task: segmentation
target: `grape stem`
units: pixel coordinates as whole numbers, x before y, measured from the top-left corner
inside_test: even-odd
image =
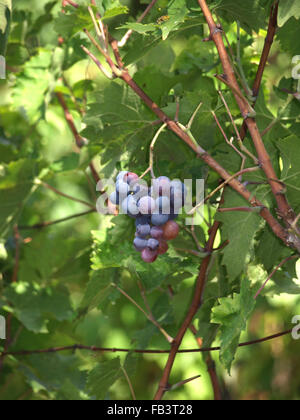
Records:
[[[123,367],[125,366],[121,366],[121,369],[128,384],[132,397],[133,400],[136,400],[137,399],[135,393],[132,383],[125,368]]]
[[[234,150],[241,158],[242,159],[241,170],[244,169],[246,160],[246,156],[238,150],[236,146],[233,143],[234,138],[233,137],[229,140],[216,115],[214,111],[211,111],[212,114],[227,144],[234,149]]]
[[[112,283],[113,288],[114,287],[124,296],[135,306],[142,312],[149,321],[155,325],[164,336],[170,344],[175,340],[161,327],[161,326],[155,319],[152,315],[146,312],[136,301],[123,290],[118,286],[114,283]]]
[[[165,122],[159,129],[156,133],[150,145],[149,152],[149,166],[145,172],[140,176],[140,179],[144,177],[147,173],[151,172],[151,176],[154,180],[156,177],[153,170],[154,160],[154,149],[156,142],[161,134],[167,126],[167,125]]]
[[[251,153],[243,143],[240,134],[233,117],[228,105],[220,89],[218,92],[224,105],[229,116],[233,126],[236,133],[237,138],[240,149],[250,157],[254,162],[257,166],[259,163],[259,161],[256,156]]]
[[[284,259],[273,271],[268,277],[267,279],[261,287],[256,294],[254,298],[256,300],[266,286],[267,284],[281,267],[287,262],[293,259],[297,259],[300,257],[297,255],[293,255],[295,256],[290,256]]]
[[[260,168],[258,165],[257,167],[247,168],[240,171],[233,175],[228,179],[221,184],[213,191],[203,200],[199,203],[192,209],[188,212],[188,216],[189,215],[193,214],[196,210],[204,204],[211,198],[219,191],[225,187],[230,181],[230,180],[235,178],[245,173],[246,173],[254,172],[260,170]],[[255,199],[257,204],[254,206],[254,201],[252,206],[256,207],[261,207],[263,206],[260,202]]]

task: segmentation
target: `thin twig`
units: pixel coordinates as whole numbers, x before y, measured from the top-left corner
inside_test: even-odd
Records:
[[[113,78],[113,76],[101,63],[84,45],[81,45],[81,47],[86,54],[91,58],[106,78],[110,79],[111,81]]]
[[[253,106],[255,106],[259,93],[260,88],[262,81],[263,76],[265,69],[275,37],[277,26],[278,4],[278,0],[271,8],[270,16],[269,21],[267,35],[264,46],[261,56],[260,61],[252,90],[252,96],[254,97],[254,101]],[[246,138],[247,130],[247,126],[245,121],[240,133],[242,139]]]
[[[200,378],[201,376],[202,375],[197,375],[195,376],[194,376],[188,379],[184,380],[181,381],[175,384],[170,386],[168,390],[172,391],[190,382]]]
[[[149,166],[151,172],[152,178],[155,178],[154,169],[153,171],[154,153],[154,149],[156,142],[158,139],[160,135],[164,130],[166,128],[166,124],[163,124],[157,132],[152,141],[150,147]]]
[[[254,162],[257,166],[259,163],[259,162],[256,156],[255,156],[245,147],[241,138],[233,117],[229,107],[221,91],[219,90],[218,92],[221,98],[224,105],[229,116],[233,126],[236,133],[237,139],[240,147],[242,151],[248,155]]]
[[[172,347],[157,391],[154,398],[156,400],[161,400],[166,391],[173,365],[181,343],[187,331],[191,324],[196,313],[197,313],[201,306],[207,278],[207,272],[211,259],[211,255],[216,236],[221,222],[215,221],[215,222],[210,232],[208,241],[205,248],[209,255],[205,258],[202,261],[196,283],[194,296],[188,312],[172,344]]]
[[[263,209],[260,207],[256,207],[258,208],[252,207],[233,207],[231,208],[219,208],[218,212],[222,213],[229,212],[237,211],[238,212],[259,212]]]
[[[141,23],[144,19],[146,17],[157,2],[159,0],[152,0],[150,4],[147,7],[141,16],[137,19],[137,23]],[[128,30],[121,40],[118,42],[118,46],[120,47],[124,47],[128,41],[131,36],[133,32],[133,30]]]
[[[70,5],[74,7],[74,8],[78,8],[80,6],[77,3],[71,0],[62,0],[62,7],[64,7],[68,5]]]
[[[50,185],[45,182],[40,180],[36,180],[35,182],[37,185],[41,185],[59,195],[63,197],[73,201],[84,205],[94,209],[95,207],[95,206],[83,200],[81,200],[79,199],[64,193],[58,190],[54,187]]]
[[[241,153],[236,147],[233,143],[233,137],[230,141],[228,138],[219,121],[214,111],[211,111],[212,114],[223,136],[228,145],[234,149],[237,154],[241,157],[242,161],[242,168],[243,170],[244,166],[246,160],[246,156]]]
[[[298,256],[290,256],[286,258],[272,271],[272,272],[268,277],[267,279],[261,287],[256,294],[254,298],[256,300],[266,286],[269,281],[284,264],[289,261],[293,259],[297,259],[300,257]]]
[[[65,118],[69,126],[70,130],[71,130],[76,141],[76,144],[78,148],[82,148],[86,144],[86,140],[79,134],[74,122],[74,120],[69,110],[63,95],[61,92],[57,92],[56,95],[64,111]]]
[[[12,279],[12,283],[16,283],[18,281],[18,277],[20,261],[20,247],[21,243],[20,239],[19,229],[17,225],[15,225],[14,228],[14,233],[15,247],[16,245],[15,252],[15,264]]]
[[[241,48],[240,44],[241,40],[241,36],[240,32],[241,32],[240,22],[238,20],[237,23],[237,56],[236,60],[238,68],[240,72],[241,79],[242,81],[243,87],[247,96],[251,98],[252,97],[252,93],[247,81],[242,64],[241,59]]]
[[[230,180],[229,178],[228,180],[227,180],[221,184],[214,190],[203,200],[199,203],[192,209],[188,212],[189,215],[192,214],[201,206],[211,198],[219,191],[229,184]],[[251,167],[253,168],[248,168],[241,170],[232,176],[232,178],[235,178],[246,173],[254,172],[260,170],[260,167]],[[259,205],[254,205],[254,203],[258,204],[258,203],[255,198],[254,200],[251,204],[255,207],[261,206]],[[263,207],[265,206],[260,205]]]
[[[132,387],[132,383],[127,373],[125,368],[122,366],[121,365],[121,369],[125,377],[127,382],[130,389],[130,390],[132,397],[133,400],[136,400],[136,397],[133,386]]]
[[[141,354],[169,354],[171,350],[136,349],[122,348],[105,348],[93,346],[87,346],[79,344],[72,345],[45,349],[29,350],[12,351],[4,352],[0,353],[0,357],[15,356],[27,356],[35,354],[43,354],[60,352],[67,351],[85,350],[93,352],[110,352],[114,353],[118,352],[123,353],[129,353],[129,352]],[[269,336],[259,339],[238,344],[238,347],[244,347],[259,344],[279,338],[289,334],[294,330],[290,329],[285,331]],[[197,353],[204,353],[218,351],[222,349],[219,347],[211,347],[209,348],[202,348],[186,349],[178,350],[178,354]]]
[[[135,306],[140,310],[149,321],[155,325],[164,336],[170,344],[171,343],[173,342],[173,338],[165,331],[157,321],[140,306],[136,301],[123,290],[114,283],[111,284],[124,296]]]
[[[19,226],[19,230],[34,230],[39,229],[46,228],[53,225],[66,222],[70,220],[84,216],[93,213],[97,212],[96,208],[93,208],[93,209],[80,213],[75,214],[64,218],[53,221],[50,221],[44,222],[30,226]]]
[[[222,400],[222,393],[221,388],[217,374],[215,364],[212,358],[210,353],[208,353],[207,357],[205,360],[210,378],[214,394],[214,400]],[[194,325],[190,325],[190,329],[194,336],[198,344],[200,349],[202,348],[202,340],[201,338],[197,336],[197,330]]]

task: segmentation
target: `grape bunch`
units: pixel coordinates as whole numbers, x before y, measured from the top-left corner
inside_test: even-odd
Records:
[[[152,184],[149,188],[147,183],[139,178],[137,174],[130,172],[123,171],[118,174],[115,185],[116,189],[109,197],[112,203],[119,206],[120,213],[125,214],[134,219],[135,219],[136,231],[133,243],[136,250],[141,253],[141,257],[145,263],[153,263],[159,255],[165,254],[168,250],[168,241],[176,238],[179,232],[179,226],[175,221],[184,204],[187,193],[185,186],[180,180],[170,180],[167,176],[162,176],[152,179]]]

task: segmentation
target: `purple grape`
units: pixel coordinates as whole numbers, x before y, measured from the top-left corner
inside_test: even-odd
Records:
[[[142,251],[141,255],[144,262],[148,263],[152,263],[157,259],[158,253],[157,251],[153,251],[148,248],[146,248]]]
[[[135,248],[138,252],[142,252],[147,246],[147,240],[143,239],[144,238],[135,237],[135,238],[133,242]]]
[[[153,180],[153,191],[155,195],[166,196],[170,196],[170,194],[171,182],[169,178],[165,176],[162,176],[158,178]]]
[[[127,171],[121,171],[117,176],[116,181],[120,181],[118,180],[124,181],[124,179],[125,175],[129,172]]]
[[[165,196],[161,196],[156,199],[156,206],[155,213],[158,214],[169,214],[170,212],[170,200],[169,198]]]
[[[124,197],[130,192],[130,191],[129,187],[127,183],[121,180],[117,180],[116,185],[116,189],[119,194]]]
[[[161,226],[165,224],[169,219],[169,216],[167,215],[161,214],[163,215],[157,214],[153,214],[151,218],[151,221],[154,226]]]
[[[130,183],[130,189],[133,193],[135,196],[136,200],[138,200],[138,199],[148,195],[148,187],[144,181],[139,180],[138,182],[134,181]]]
[[[158,250],[159,246],[159,241],[156,239],[152,238],[147,241],[147,247],[153,251],[154,251]]]
[[[127,214],[130,216],[136,216],[140,213],[139,212],[136,201],[134,200],[133,196],[127,196],[122,202],[121,206],[123,213],[123,214]]]
[[[161,227],[157,226],[153,226],[151,229],[150,234],[152,238],[157,239],[161,239],[163,236],[163,229]]]
[[[138,175],[132,172],[128,172],[124,177],[124,181],[129,185],[133,182],[138,180],[139,179]]]
[[[151,220],[151,216],[143,215],[139,215],[136,220],[135,224],[137,225],[135,226],[141,225],[150,224]]]
[[[117,205],[121,204],[120,203],[119,197],[119,193],[116,191],[115,191],[110,195],[109,200],[110,200],[112,204]]]
[[[136,231],[138,237],[145,237],[149,235],[150,234],[151,226],[148,224],[144,224],[142,225],[138,225]]]
[[[151,214],[154,212],[155,208],[155,203],[154,199],[148,196],[144,197],[143,197],[139,200],[138,205],[139,211],[143,214]]]
[[[182,189],[182,187],[183,183],[178,179],[173,179],[175,180],[172,180],[170,184],[172,188],[177,189]]]

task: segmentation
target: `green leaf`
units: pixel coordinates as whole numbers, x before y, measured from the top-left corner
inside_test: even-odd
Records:
[[[221,344],[220,359],[222,363],[230,373],[232,363],[235,357],[236,350],[237,350],[241,333],[246,329],[248,319],[249,319],[255,307],[256,303],[254,299],[254,293],[251,289],[251,282],[246,278],[241,281],[241,290],[240,294],[234,294],[233,298],[223,298],[219,299],[220,305],[213,308],[212,311],[212,322],[221,325],[221,336],[220,334]]]
[[[103,150],[101,154],[101,171],[102,177],[107,178],[111,176],[115,170],[117,163],[122,160],[125,164],[126,160],[132,163],[138,161],[138,157],[144,156],[142,149],[145,145],[145,138],[150,140],[153,128],[151,124],[153,120],[151,114],[142,106],[141,102],[134,92],[129,88],[125,86],[121,86],[117,83],[113,82],[106,88],[91,95],[85,120],[87,127],[81,134],[91,141],[91,146],[95,145],[103,145]],[[139,141],[142,137],[143,141]]]
[[[77,153],[72,153],[68,155],[53,163],[50,167],[54,172],[62,172],[71,171],[77,168],[79,164],[80,158],[79,154]]]
[[[46,102],[47,98],[47,92],[53,77],[50,70],[52,52],[44,49],[40,49],[37,55],[32,57],[26,64],[22,73],[19,74],[16,80],[16,84],[13,93],[13,105],[16,110],[18,110],[32,125],[45,115]]]
[[[278,23],[279,27],[281,27],[292,17],[294,17],[298,19],[300,16],[300,5],[298,0],[285,0],[284,2],[280,1],[279,3],[278,18]]]
[[[299,20],[297,20],[294,16],[287,21],[283,27],[279,28],[277,38],[278,36],[279,42],[280,40],[281,47],[284,51],[289,53],[293,56],[295,55],[299,55],[300,45],[300,40],[299,38],[294,36],[296,28],[298,30],[299,26]]]
[[[39,174],[42,167],[42,164],[36,162],[30,159],[23,159],[13,162],[7,165],[0,166],[0,171],[1,175],[0,182],[0,228],[1,236],[7,235],[13,223],[15,223],[17,217],[20,211],[23,207],[25,201],[31,192],[34,184],[34,180]]]
[[[106,10],[106,11],[102,19],[105,20],[113,18],[120,15],[128,14],[129,8],[125,6],[121,6],[117,7],[114,7],[110,9]]]
[[[17,284],[13,284],[8,290],[6,296],[8,300],[13,306],[13,310],[15,315],[19,320],[27,329],[36,333],[47,333],[48,331],[47,324],[51,318],[60,321],[71,320],[74,314],[67,291],[63,288],[51,289],[53,288],[44,289],[39,287],[35,287],[31,284],[19,282]]]
[[[48,391],[52,397],[54,391],[67,395],[73,398],[80,399],[80,395],[83,395],[86,377],[86,373],[79,369],[80,365],[78,358],[74,355],[67,356],[56,353],[50,355],[48,354],[34,355],[30,356],[23,365],[20,366],[20,370],[25,376],[28,383],[32,388],[34,393],[43,390]]]
[[[267,10],[262,7],[259,0],[245,0],[241,1],[227,0],[212,1],[215,3],[215,8],[217,12],[227,19],[228,22],[232,23],[233,20],[239,20],[245,30],[247,30],[250,34],[251,30],[257,31],[265,26],[266,15],[265,11]],[[269,14],[269,10],[267,13]]]
[[[222,263],[226,266],[230,280],[233,280],[242,273],[245,268],[246,259],[253,246],[253,241],[256,233],[261,227],[261,217],[255,212],[245,212],[231,211],[233,212],[219,213],[218,218],[222,223],[222,230],[224,237],[223,239],[229,239],[229,244],[224,249]],[[233,190],[227,190],[225,194],[225,199],[226,207],[230,208],[237,207],[244,207],[248,205],[246,201],[238,196]]]
[[[133,22],[129,22],[119,28],[117,29],[129,29],[134,31],[140,34],[146,34],[149,32],[151,33],[157,30],[157,25],[151,24],[145,24]]]
[[[188,10],[186,6],[186,2],[183,0],[174,0],[168,8],[168,14],[166,18],[166,21],[160,24],[160,28],[162,33],[162,38],[164,42],[168,37],[170,33],[171,32],[175,30],[179,27],[181,23],[183,23],[188,12]]]
[[[9,33],[10,29],[11,18],[12,8],[12,1],[10,0],[0,0],[0,55],[5,55],[6,51],[6,46]]]
[[[104,400],[106,397],[109,389],[122,375],[121,365],[120,362],[120,358],[115,358],[108,361],[101,362],[89,373],[87,383],[87,389],[92,396],[96,397],[97,400]]]
[[[299,149],[300,141],[298,137],[293,135],[281,140],[276,143],[279,150],[280,150],[283,163],[282,177],[281,178],[284,183],[287,187],[287,195],[290,203],[295,210],[300,211],[300,158]]]
[[[81,304],[82,308],[88,307],[89,311],[97,307],[111,295],[115,290],[115,289],[112,285],[115,275],[115,269],[103,269],[105,270],[94,271],[90,280],[87,286],[83,300]]]
[[[277,261],[282,261],[284,255],[289,253],[289,251],[284,245],[280,239],[276,237],[268,226],[262,233],[259,239],[257,250],[257,255],[259,259],[263,264],[266,270],[269,271],[273,268]]]
[[[55,20],[54,24],[55,30],[60,36],[67,38],[71,37],[85,28],[90,29],[93,27],[93,24],[89,13],[87,7],[83,6],[80,6],[76,9],[71,6],[67,6],[65,9],[66,13],[59,13],[59,16]]]

